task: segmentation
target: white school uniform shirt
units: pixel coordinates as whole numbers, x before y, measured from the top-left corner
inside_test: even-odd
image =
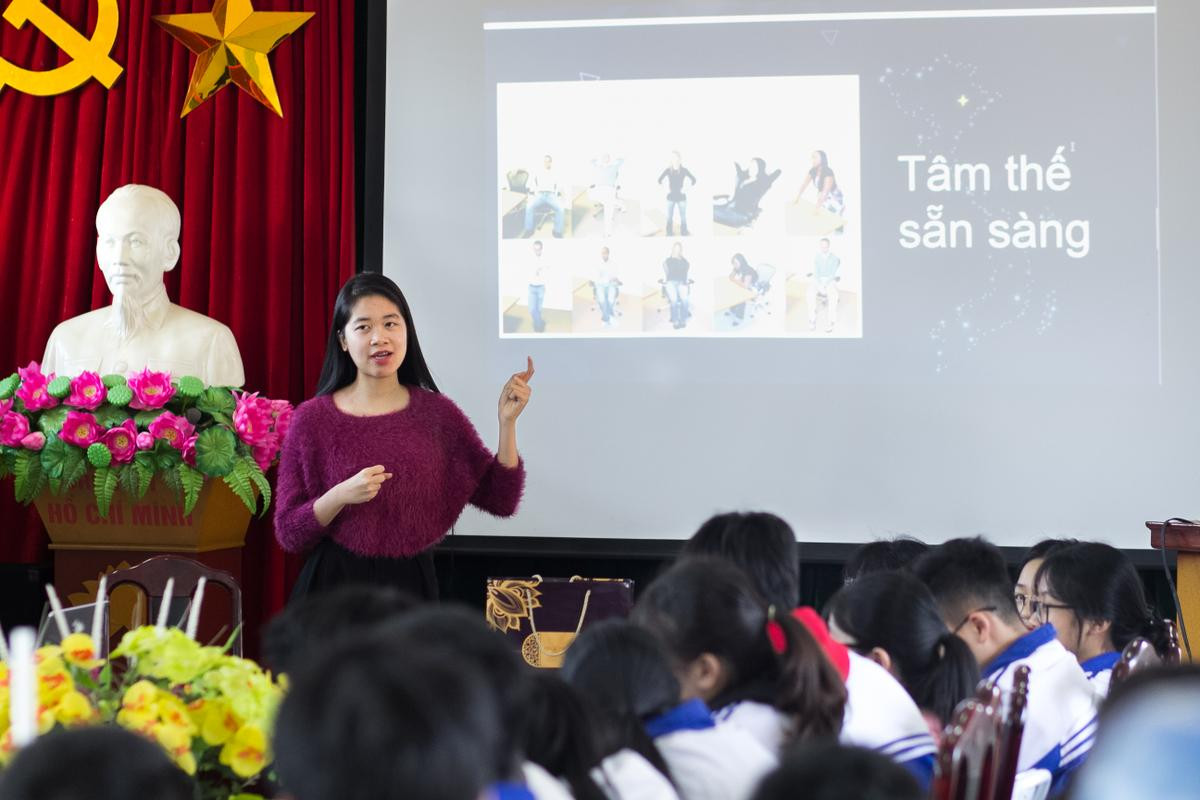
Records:
[[[731,725],[716,725],[702,700],[690,700],[646,724],[648,731],[667,764],[682,800],[749,800],[762,778],[777,766],[779,759],[745,731]]]
[[[679,796],[670,781],[639,753],[630,749],[624,749],[607,757],[591,771],[591,777],[610,800],[679,800]]]
[[[573,796],[563,784],[540,765],[531,761],[526,761],[522,766],[522,771],[526,786],[536,800],[573,800]]]
[[[769,752],[779,757],[791,728],[791,723],[788,717],[769,704],[755,701],[738,701],[713,712],[713,718],[721,726],[728,725],[740,729],[755,739]]]
[[[849,671],[846,679],[847,699],[839,740],[844,744],[857,746],[876,751],[907,768],[926,789],[931,783],[937,747],[924,717],[907,691],[887,670],[872,660],[849,649]]]
[[[1117,652],[1110,652],[1101,654],[1080,664],[1081,668],[1099,697],[1102,698],[1106,697],[1109,691],[1111,681],[1112,669],[1120,659],[1121,654]]]
[[[1011,693],[1015,668],[1026,664],[1030,669],[1026,722],[1018,760],[1018,771],[1040,768],[1049,771],[1053,777],[1052,794],[1056,793],[1070,773],[1081,764],[1092,746],[1096,731],[1096,716],[1099,698],[1074,656],[1057,641],[1054,626],[1046,624],[1022,636],[1004,650],[983,669],[983,677],[999,686],[1003,693]]]

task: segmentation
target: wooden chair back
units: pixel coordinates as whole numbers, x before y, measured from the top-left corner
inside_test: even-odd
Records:
[[[1028,703],[1030,667],[1021,664],[1014,672],[1013,685],[1006,712],[1003,719],[1000,731],[1000,752],[996,773],[996,781],[993,796],[996,800],[1009,800],[1012,796],[1018,770],[1019,757],[1025,723],[1025,713]]]
[[[168,579],[174,579],[173,597],[192,596],[201,577],[206,578],[206,597],[210,586],[219,585],[228,593],[231,610],[229,624],[217,635],[222,638],[218,643],[223,645],[225,637],[237,631],[230,650],[232,654],[240,656],[243,651],[241,626],[243,621],[242,596],[240,588],[232,576],[227,572],[210,567],[192,559],[173,555],[158,555],[150,558],[133,567],[115,570],[108,575],[107,592],[110,599],[115,588],[124,584],[132,584],[138,587],[149,600],[162,600]],[[205,608],[209,605],[206,599]]]
[[[1110,689],[1126,681],[1131,675],[1161,666],[1164,662],[1147,639],[1139,637],[1129,642],[1122,651],[1120,658],[1113,668],[1110,683]]]
[[[998,728],[995,717],[996,709],[989,703],[980,702],[979,698],[968,698],[962,702],[956,710],[953,721],[948,726],[938,751],[932,794],[933,800],[995,800],[991,795],[998,742]]]

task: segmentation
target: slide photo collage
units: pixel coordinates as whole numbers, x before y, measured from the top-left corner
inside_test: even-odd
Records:
[[[672,336],[862,338],[861,202],[858,77],[853,75],[515,83],[497,85],[499,325],[501,337],[668,337]]]

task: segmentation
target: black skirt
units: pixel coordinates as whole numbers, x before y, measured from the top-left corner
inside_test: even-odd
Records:
[[[426,550],[411,558],[367,557],[358,555],[325,538],[309,554],[291,594],[290,602],[343,585],[362,584],[390,586],[399,589],[427,602],[438,602],[439,589],[431,550]]]

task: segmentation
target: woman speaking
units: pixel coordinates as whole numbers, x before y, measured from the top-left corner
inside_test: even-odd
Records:
[[[361,273],[350,279],[339,292],[316,396],[296,408],[280,458],[275,519],[276,538],[283,550],[298,552],[312,548],[293,592],[292,599],[349,582],[390,584],[432,602],[439,595],[431,548],[445,536],[468,503],[497,516],[509,516],[516,512],[524,484],[524,467],[517,452],[516,421],[530,399],[533,363],[505,383],[499,399],[499,452],[491,454],[464,413],[438,390],[423,357],[407,301],[394,282],[378,273]]]

